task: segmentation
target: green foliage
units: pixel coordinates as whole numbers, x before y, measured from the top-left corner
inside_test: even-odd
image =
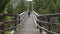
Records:
[[[58,33],[59,34],[60,34],[60,30],[58,29],[53,30]]]
[[[5,19],[7,21],[11,20],[11,17],[10,16],[6,16]]]
[[[41,6],[42,8],[42,4],[41,0],[35,0],[33,1],[34,3],[34,10],[37,11],[38,11]]]
[[[9,28],[13,26],[13,24],[9,22],[6,26],[5,24],[5,28]]]
[[[4,10],[6,5],[10,0],[0,0],[0,13],[3,13]],[[4,19],[4,18],[0,16],[0,21],[3,21]]]
[[[34,10],[38,12],[39,13],[47,11],[45,12],[47,13],[52,13],[56,12],[57,8],[55,3],[54,0],[34,0]],[[42,7],[42,11],[40,11],[41,9]]]
[[[10,31],[6,31],[5,34],[10,34]]]
[[[12,15],[13,11],[13,5],[12,0],[10,0],[10,1],[6,6],[4,11],[2,12],[5,14],[11,13]],[[4,20],[7,21],[8,21],[12,20],[11,16],[5,16]],[[9,28],[9,27],[13,26],[12,22],[10,22],[4,26],[6,27],[4,28]]]
[[[56,12],[60,12],[60,1],[58,0],[57,0],[56,4],[57,10]]]
[[[46,9],[41,8],[37,11],[39,12],[37,13],[44,14],[48,13],[48,10]]]
[[[19,14],[24,11],[26,10],[26,8],[25,4],[23,0],[19,0],[19,2],[18,2],[16,7],[14,11],[14,13],[19,13]]]
[[[6,4],[11,0],[0,0],[0,13],[2,13],[5,8]]]
[[[7,12],[7,8],[4,8],[6,9],[2,12],[5,14],[9,13]]]
[[[13,11],[13,5],[12,0],[6,5],[6,9],[4,9],[8,12],[6,13],[12,13]]]

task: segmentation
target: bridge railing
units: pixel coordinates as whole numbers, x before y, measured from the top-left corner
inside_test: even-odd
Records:
[[[49,33],[47,34],[57,34],[59,33],[52,32],[51,27],[51,25],[60,26],[60,23],[54,23],[50,22],[50,18],[56,16],[60,16],[60,13],[48,14],[42,14],[38,15],[35,11],[34,14],[38,17],[47,17],[48,21],[48,22],[37,19],[36,18],[38,28],[40,28],[40,32],[44,31],[47,32]],[[48,25],[49,28],[47,29],[43,26],[44,24]]]
[[[29,12],[26,11],[20,14],[20,27],[22,28],[24,22],[27,17],[27,13]]]
[[[55,13],[51,14],[53,13],[49,14],[37,14],[34,10],[34,14],[39,17],[41,16],[45,17],[44,16],[54,17],[55,16],[60,16],[60,13]]]
[[[5,16],[3,17],[8,16],[14,16],[15,19],[14,20],[6,21],[5,20],[0,22],[1,30],[0,29],[0,34],[4,34],[6,32],[4,31],[11,30],[15,29],[15,31],[18,23],[16,22],[21,20],[16,18],[19,17],[21,17],[15,14],[0,14],[0,16]],[[14,26],[13,26],[9,28],[5,28],[5,25],[8,23],[10,22],[12,22],[10,23],[14,22]]]
[[[0,34],[5,34],[5,31],[11,30],[10,31],[14,30],[17,31],[17,28],[20,27],[20,23],[22,23],[20,21],[24,19],[21,17],[25,17],[26,13],[27,12],[24,12],[20,14],[0,14],[0,16],[4,18],[5,16],[9,16],[14,17],[14,19],[9,21],[6,21],[4,20],[0,22],[1,30],[0,29]],[[9,23],[9,22],[14,24],[14,25],[8,28],[5,28],[5,25]],[[21,18],[23,19],[20,19]],[[16,33],[15,32],[15,34],[16,34]]]

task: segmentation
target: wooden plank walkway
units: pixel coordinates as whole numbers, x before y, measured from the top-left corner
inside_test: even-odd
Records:
[[[31,17],[27,16],[27,17],[23,25],[23,26],[18,33],[19,34],[40,34],[38,29],[37,28],[37,27],[34,22],[34,19],[32,18],[32,14],[30,15]]]

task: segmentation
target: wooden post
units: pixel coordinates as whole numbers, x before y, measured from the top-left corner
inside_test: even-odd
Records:
[[[48,30],[52,31],[51,30],[51,24],[50,23],[51,17],[47,16],[49,24],[48,25]]]
[[[17,22],[17,31],[19,31],[20,27],[20,16],[17,16],[18,21]]]
[[[37,26],[37,28],[39,28],[41,34],[42,34],[42,29]],[[37,21],[37,22],[41,27],[42,25],[43,24]],[[39,16],[38,19],[42,20],[41,16],[40,18]]]
[[[20,15],[19,17],[19,25],[20,23]]]
[[[50,25],[51,17],[49,16],[47,16],[48,22],[49,23],[48,26],[48,30],[52,31],[51,30],[51,23]],[[52,34],[50,33],[48,32],[48,34]]]
[[[40,26],[42,26],[42,23],[39,23]],[[42,34],[42,29],[40,29],[41,34]]]
[[[2,28],[1,31],[2,29],[2,34],[4,34],[4,21],[2,24]]]
[[[1,24],[2,22],[1,27],[1,31],[2,29],[1,34],[4,34],[4,24],[5,26],[4,17],[5,17],[3,13],[0,14],[1,18],[2,16],[2,20]]]
[[[15,23],[15,26],[18,26],[17,25],[17,16],[15,16],[15,21],[16,19]],[[18,27],[16,27],[15,28],[15,34],[16,34],[17,28]]]

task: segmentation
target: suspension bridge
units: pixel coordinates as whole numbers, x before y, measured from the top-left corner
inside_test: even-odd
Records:
[[[2,21],[0,24],[1,27],[2,25],[2,29],[0,30],[0,34],[4,34],[5,32],[6,31],[11,30],[12,31],[16,31],[12,34],[57,34],[59,33],[53,32],[50,28],[52,28],[49,26],[54,25],[60,26],[60,23],[53,23],[49,22],[49,17],[58,16],[60,16],[60,13],[48,14],[38,14],[34,11],[31,12],[33,13],[31,13],[29,18],[28,13],[28,11],[25,11],[20,14],[0,14],[0,16],[14,16],[15,17],[14,20],[6,21]],[[14,22],[14,26],[12,26],[9,28],[5,28],[4,25],[5,25],[9,22]],[[37,17],[41,17],[42,15],[42,17],[47,16],[48,18],[48,22],[44,21],[38,19]],[[47,29],[41,25],[44,24],[48,24],[49,27],[49,29]]]

